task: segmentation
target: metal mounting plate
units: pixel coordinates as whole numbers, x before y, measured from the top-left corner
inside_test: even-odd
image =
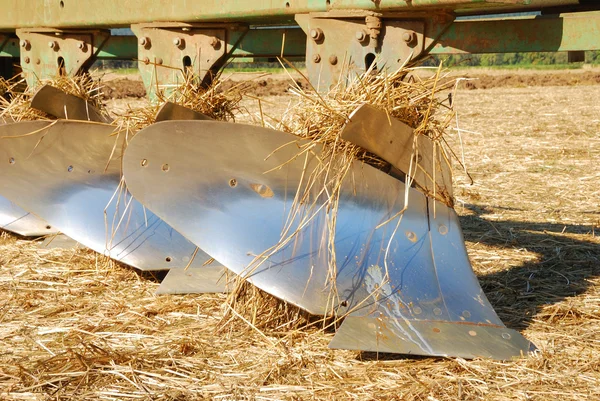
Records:
[[[18,29],[16,33],[20,40],[20,56],[21,66],[27,82],[30,87],[34,87],[38,80],[55,78],[60,75],[76,75],[90,67],[94,60],[94,56],[99,50],[110,35],[108,30],[60,30],[44,28],[36,29]]]
[[[306,63],[309,78],[314,87],[321,91],[327,91],[332,85],[336,85],[340,78],[351,72],[350,77],[364,72],[372,63],[376,64],[378,70],[386,69],[395,70],[407,61],[418,57],[424,51],[424,39],[425,23],[419,20],[396,20],[382,18],[380,30],[376,35],[363,18],[326,18],[322,12],[317,15],[297,15],[296,20],[307,34]]]

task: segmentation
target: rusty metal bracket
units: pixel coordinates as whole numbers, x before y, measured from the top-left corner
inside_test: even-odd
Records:
[[[248,29],[246,25],[232,24],[157,23],[132,25],[132,29],[138,39],[138,64],[143,81],[150,96],[154,97],[158,91],[169,91],[185,80],[185,74],[191,74],[203,84],[207,84],[211,82],[216,72],[226,61],[229,55]]]
[[[316,13],[296,15],[296,21],[307,34],[306,61],[308,75],[315,88],[326,90],[332,85],[336,84],[343,73],[355,71],[361,73],[371,68],[380,70],[386,68],[395,70],[408,61],[418,58],[425,51],[425,20],[387,18],[383,15],[371,12],[354,12],[345,14]]]
[[[16,33],[20,40],[20,61],[23,73],[29,86],[33,87],[40,79],[54,78],[60,75],[74,76],[87,71],[95,60],[95,56],[110,36],[110,32],[106,30],[61,30],[49,28],[41,28],[37,29],[18,29]]]

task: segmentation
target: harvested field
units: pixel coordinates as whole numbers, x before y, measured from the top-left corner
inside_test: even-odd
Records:
[[[593,400],[600,399],[600,173],[600,92],[594,85],[459,90],[455,99],[459,112],[458,129],[448,135],[454,150],[464,148],[463,158],[474,183],[455,165],[455,192],[469,254],[486,294],[504,322],[537,344],[540,352],[525,359],[504,362],[383,355],[326,349],[333,334],[312,329],[292,330],[284,328],[261,331],[240,317],[223,327],[225,295],[154,296],[159,280],[106,260],[89,250],[38,250],[33,243],[3,232],[0,244],[0,398],[23,400],[111,399],[220,400],[388,399],[417,400]],[[289,101],[288,96],[266,93],[262,107],[274,114]],[[257,111],[257,100],[248,99],[245,106],[252,112]],[[116,110],[128,101],[122,99],[108,102]]]

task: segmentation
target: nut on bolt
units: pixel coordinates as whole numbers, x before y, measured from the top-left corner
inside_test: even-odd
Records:
[[[173,40],[173,44],[177,47],[182,47],[184,44],[184,39],[177,37],[174,39]]]
[[[359,30],[361,31],[357,31],[355,35],[356,39],[360,42],[362,42],[366,39],[367,35],[365,31],[363,30]]]
[[[28,40],[24,39],[20,41],[20,46],[25,49],[28,50],[30,47],[30,42]]]
[[[150,39],[147,37],[141,37],[139,40],[139,44],[144,47],[150,47]]]
[[[404,41],[404,42],[408,44],[411,43],[415,40],[415,36],[414,32],[404,32],[402,36],[402,38]]]
[[[321,60],[321,56],[318,54],[313,55],[313,59],[312,57],[314,63],[319,63]]]
[[[210,45],[214,48],[217,48],[220,43],[219,39],[216,37],[212,37],[210,41]]]
[[[309,33],[311,38],[315,41],[319,41],[322,40],[324,35],[322,30],[319,28],[313,28],[315,29],[311,29]]]

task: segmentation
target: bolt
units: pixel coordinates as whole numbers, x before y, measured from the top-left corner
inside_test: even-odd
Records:
[[[157,58],[156,60],[156,64],[161,65],[163,64],[163,59],[161,58]]]
[[[313,62],[315,63],[319,63],[321,60],[321,56],[319,54],[315,54],[314,56],[313,54]]]
[[[29,49],[30,45],[30,42],[27,40],[24,39],[20,41],[20,46],[25,49]]]
[[[218,38],[216,37],[212,37],[210,40],[210,44],[213,48],[217,48],[220,42]]]
[[[78,44],[78,48],[82,50],[85,48],[85,43],[83,42],[79,42]]]
[[[139,44],[144,47],[149,47],[150,45],[150,39],[147,37],[141,37],[139,40]]]
[[[30,63],[30,59],[29,57],[25,57],[24,60],[25,63],[28,64]]]
[[[338,60],[337,56],[333,55],[332,54],[329,58],[329,63],[332,65],[336,65],[338,61]]]
[[[58,46],[58,43],[55,41],[49,41],[48,44],[49,48],[51,48],[53,50],[57,50]]]
[[[179,47],[183,45],[184,41],[184,40],[178,37],[174,39],[173,40],[173,44],[177,47]]]
[[[362,29],[361,31],[357,31],[355,35],[356,39],[360,42],[364,41],[366,37],[366,35],[364,31]]]
[[[35,62],[38,66],[41,62],[41,61],[38,57]]]
[[[314,28],[316,29],[311,29],[309,33],[311,37],[314,41],[319,41],[323,39],[323,31],[319,28]]]
[[[144,64],[148,65],[150,63],[150,59],[148,57],[144,57],[143,61],[144,63]]]
[[[407,43],[411,43],[414,39],[414,33],[412,32],[404,32],[402,36],[402,39]]]

